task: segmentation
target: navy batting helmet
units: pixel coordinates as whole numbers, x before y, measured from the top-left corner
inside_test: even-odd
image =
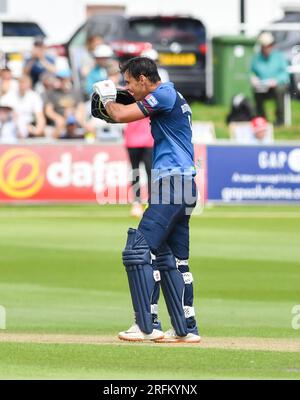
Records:
[[[109,123],[116,123],[108,114],[105,108],[100,100],[100,96],[96,93],[94,92],[92,96],[91,103],[91,112],[92,116],[96,118],[101,119]],[[126,90],[122,90],[118,89],[117,92],[116,102],[119,103],[126,105],[134,103],[135,101],[134,97]]]

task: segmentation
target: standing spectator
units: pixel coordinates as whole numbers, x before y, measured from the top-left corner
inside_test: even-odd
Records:
[[[27,61],[24,68],[24,73],[30,76],[32,80],[33,86],[34,88],[40,78],[41,74],[48,71],[54,74],[56,70],[54,57],[46,53],[46,49],[43,38],[39,37],[35,39],[32,51],[31,56]]]
[[[143,57],[147,57],[151,59],[156,62],[159,75],[161,79],[161,82],[165,83],[170,81],[169,75],[167,70],[159,65],[159,57],[158,53],[155,49],[151,48],[152,49],[145,50],[142,52],[140,56]]]
[[[93,53],[96,47],[104,43],[102,36],[95,34],[88,34],[87,38],[84,46],[80,44],[72,46],[69,50],[69,54],[73,68],[74,73],[74,77],[78,85],[81,89],[83,95],[87,97],[87,95],[85,92],[85,87],[86,79],[88,74],[95,64]]]
[[[114,54],[110,46],[106,45],[107,44],[102,44],[97,47],[93,53],[95,61],[95,65],[90,71],[87,76],[86,81],[85,90],[87,95],[90,96],[93,92],[93,84],[99,81],[107,79],[108,76],[107,69],[114,62],[113,58]]]
[[[134,200],[131,211],[131,215],[135,217],[141,217],[144,211],[141,201],[140,180],[140,163],[143,162],[146,170],[148,183],[148,196],[150,196],[151,190],[151,174],[152,156],[153,138],[151,132],[149,117],[128,123],[124,131],[125,139],[125,144],[130,160],[132,168],[132,183],[134,190]]]
[[[80,60],[78,60],[79,64],[80,76],[81,74],[82,79],[86,79],[87,76],[90,71],[94,66],[95,63],[93,54],[96,48],[104,43],[103,37],[97,34],[95,34],[88,37],[86,41],[86,46],[83,50],[80,55]]]
[[[89,132],[91,136],[95,138],[97,136],[97,132],[107,130],[107,128],[111,129],[113,124],[111,124],[107,123],[102,120],[92,117],[90,110],[91,110],[90,104],[90,100],[86,104],[86,113],[88,117],[88,120],[86,126],[87,132]],[[107,74],[109,78],[110,79],[114,82],[117,87],[120,87],[120,83],[122,79],[122,76],[118,65],[117,62],[112,62],[107,68]],[[117,125],[120,127],[120,124]]]
[[[112,62],[107,68],[107,70],[108,78],[114,82],[116,86],[116,87],[120,88],[123,87],[123,78],[120,72],[120,68],[117,62]]]
[[[58,138],[65,134],[67,119],[71,116],[73,116],[80,127],[85,128],[86,119],[85,106],[82,100],[80,93],[73,88],[71,77],[71,70],[64,70],[62,71],[58,71],[57,76],[57,81],[58,83],[54,89],[52,89],[47,93],[45,105],[45,110],[46,116],[54,126],[54,131],[53,133],[54,137]]]
[[[14,119],[13,105],[11,104],[6,100],[2,98],[0,100],[0,143],[11,144],[13,144],[17,142],[18,134],[17,126]]]
[[[256,110],[258,116],[266,117],[264,106],[264,103],[267,98],[274,98],[276,105],[276,120],[275,125],[279,126],[284,123],[284,97],[288,90],[289,82],[289,74],[287,68],[287,62],[282,53],[274,49],[274,38],[272,34],[268,32],[264,32],[259,36],[258,41],[261,47],[260,50],[253,58],[251,66],[251,83],[253,88],[256,104]]]
[[[23,75],[19,80],[19,88],[15,110],[16,112],[17,123],[21,138],[22,137],[29,137],[44,136],[45,132],[45,119],[43,111],[43,105],[42,100],[38,93],[32,90],[32,83],[31,78],[27,75]]]

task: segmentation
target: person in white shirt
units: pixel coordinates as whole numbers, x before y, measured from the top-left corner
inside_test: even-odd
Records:
[[[16,95],[16,94],[18,90],[18,84],[17,80],[12,77],[12,73],[10,69],[6,67],[0,70],[0,97],[3,101],[11,103],[11,98]]]
[[[41,98],[39,94],[32,90],[32,80],[28,75],[24,75],[19,78],[19,89],[17,95],[15,109],[16,114],[17,118],[17,123],[20,134],[20,136],[24,138],[29,137],[35,137],[44,136],[46,123],[45,118],[43,111],[43,103]]]
[[[14,119],[13,105],[6,100],[2,98],[0,100],[0,144],[16,144],[18,137],[18,131],[17,126]]]

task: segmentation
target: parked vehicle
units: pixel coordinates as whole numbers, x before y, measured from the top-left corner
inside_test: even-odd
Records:
[[[174,82],[178,90],[185,96],[202,97],[206,96],[206,29],[201,21],[192,17],[180,16],[136,16],[128,17],[116,14],[109,15],[105,14],[99,14],[91,17],[79,28],[64,46],[55,46],[61,55],[66,54],[69,58],[77,85],[81,84],[78,75],[78,61],[80,52],[85,46],[87,38],[98,33],[108,43],[112,46],[116,56],[121,62],[132,57],[140,55],[142,51],[152,47],[158,52],[160,65],[167,70],[170,80]]]
[[[30,53],[32,47],[33,41],[35,37],[46,37],[45,33],[37,23],[31,20],[25,18],[23,19],[0,14],[0,67],[8,66],[12,70],[13,76],[18,77],[22,73],[24,60],[24,56]]]

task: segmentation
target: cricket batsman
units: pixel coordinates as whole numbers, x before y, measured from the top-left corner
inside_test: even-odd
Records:
[[[118,92],[113,82],[109,80],[101,81],[94,84],[94,94],[99,100],[99,107],[103,108],[110,121],[121,123],[131,122],[150,116],[151,130],[154,140],[151,185],[151,193],[149,199],[149,206],[144,213],[137,229],[129,228],[126,246],[122,254],[123,261],[127,274],[136,323],[126,331],[118,333],[121,340],[134,341],[177,342],[198,343],[201,339],[197,326],[193,304],[193,277],[189,269],[189,223],[191,213],[197,202],[197,190],[194,180],[195,172],[193,146],[191,142],[192,133],[191,126],[191,110],[185,99],[174,87],[173,82],[162,83],[155,62],[147,57],[134,57],[120,67],[126,84],[125,88],[133,97],[133,102],[129,104],[122,104],[117,101]],[[153,308],[158,299],[157,283],[160,283],[173,328],[164,333]]]

